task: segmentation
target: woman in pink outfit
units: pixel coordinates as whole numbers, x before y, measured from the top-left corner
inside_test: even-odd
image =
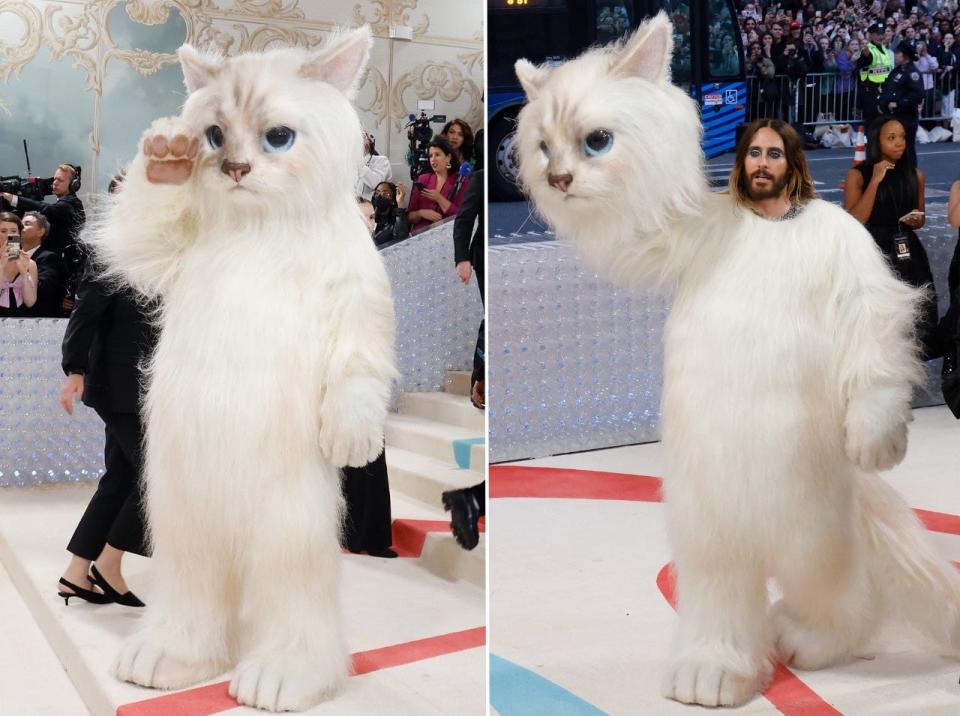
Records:
[[[440,136],[435,136],[428,146],[428,154],[432,172],[420,175],[412,192],[408,205],[408,216],[411,227],[411,235],[419,233],[437,222],[457,214],[461,200],[469,184],[469,179],[460,177],[458,172],[460,164],[452,147],[446,139]]]

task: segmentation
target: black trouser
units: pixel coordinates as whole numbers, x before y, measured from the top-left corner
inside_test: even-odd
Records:
[[[473,363],[473,369],[471,379],[471,385],[478,380],[485,380],[485,320],[482,319],[478,331],[478,336],[475,348]],[[481,259],[474,268],[480,292],[482,304],[485,304],[484,277],[484,266]]]
[[[376,459],[362,467],[343,467],[342,489],[346,505],[342,545],[352,551],[381,551],[392,546],[392,519],[387,467],[384,449]]]
[[[104,453],[106,470],[67,547],[69,552],[84,559],[96,560],[107,543],[119,550],[149,556],[145,535],[144,511],[142,501],[142,459],[143,425],[138,414],[111,412],[97,409],[97,413],[105,423],[105,442]]]

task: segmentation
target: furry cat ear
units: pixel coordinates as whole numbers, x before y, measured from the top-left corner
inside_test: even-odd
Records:
[[[200,53],[192,45],[186,44],[178,49],[177,54],[183,71],[185,85],[189,95],[209,83],[218,73],[220,69],[220,64],[213,56]]]
[[[334,39],[331,44],[309,59],[301,66],[300,73],[304,78],[322,81],[332,85],[351,98],[355,95],[356,86],[365,69],[373,42],[369,26],[365,25],[358,29]]]
[[[546,68],[537,66],[525,59],[518,59],[515,64],[515,72],[529,100],[535,99],[545,83],[550,71]]]
[[[667,81],[673,48],[672,24],[665,13],[661,11],[652,19],[642,24],[626,43],[620,56],[612,68],[615,74],[640,77],[655,82]]]

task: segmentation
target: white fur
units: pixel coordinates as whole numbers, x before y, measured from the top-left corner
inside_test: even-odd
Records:
[[[669,49],[670,23],[659,15],[622,46],[598,49],[555,69],[517,67],[536,96],[521,112],[518,130],[522,178],[540,211],[562,236],[572,238],[586,260],[628,283],[656,281],[674,288],[675,298],[665,331],[663,439],[669,462],[665,484],[670,538],[678,571],[680,626],[676,660],[665,680],[664,695],[687,703],[730,706],[746,702],[770,679],[776,656],[800,668],[820,668],[852,659],[882,617],[896,616],[919,625],[948,652],[958,654],[960,583],[955,570],[930,549],[922,528],[904,501],[871,471],[891,468],[904,457],[912,387],[922,379],[912,333],[918,293],[895,279],[865,229],[841,209],[820,200],[810,201],[797,219],[772,223],[734,205],[730,197],[708,193],[701,168],[697,109],[657,71]],[[578,148],[583,135],[599,127],[614,131],[614,149],[604,157],[588,158]],[[767,578],[777,578],[785,596],[767,613]],[[547,172],[573,174],[567,195],[547,184]],[[549,143],[549,159],[538,149],[541,141]],[[623,67],[633,67],[640,75],[624,76]]]
[[[379,453],[390,390],[393,379],[393,311],[388,279],[351,193],[361,156],[360,123],[344,92],[363,70],[371,40],[366,28],[344,37],[317,55],[293,48],[220,60],[181,51],[190,93],[180,117],[158,119],[144,137],[158,133],[200,136],[214,122],[225,128],[226,147],[216,152],[203,139],[197,165],[189,180],[178,187],[148,183],[142,149],[130,167],[122,191],[87,237],[111,275],[122,277],[148,296],[162,296],[161,337],[151,365],[147,400],[146,489],[156,588],[147,610],[150,625],[126,644],[116,665],[119,678],[158,688],[176,688],[217,675],[242,659],[229,690],[241,703],[272,710],[302,710],[334,692],[349,672],[339,615],[340,466],[364,464]],[[297,130],[295,145],[288,152],[268,155],[260,148],[260,133],[281,123]],[[253,165],[239,187],[219,169],[224,158]],[[334,86],[324,80],[323,67],[332,67]],[[348,79],[344,57],[349,55],[353,74]]]

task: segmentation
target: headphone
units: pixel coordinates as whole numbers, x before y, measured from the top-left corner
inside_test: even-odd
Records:
[[[77,165],[64,164],[73,170],[74,175],[68,187],[71,194],[75,194],[81,189],[81,167]]]

